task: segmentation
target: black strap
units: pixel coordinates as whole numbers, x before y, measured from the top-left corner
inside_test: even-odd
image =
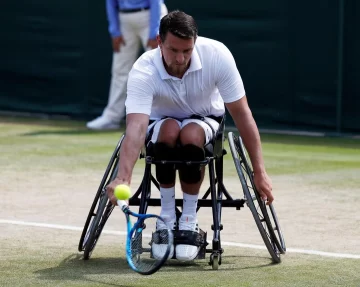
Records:
[[[163,230],[156,230],[156,231],[152,233],[152,242],[156,244],[168,244],[168,239],[169,239],[167,235],[168,235],[168,231],[165,229]]]
[[[203,236],[200,233],[192,231],[186,230],[176,230],[178,231],[174,231],[174,244],[177,245],[182,244],[186,245],[201,246],[205,245],[205,240]]]
[[[200,247],[205,245],[206,244],[205,239],[200,233],[192,231],[186,230],[176,230],[178,231],[173,231],[174,237],[174,245],[178,245],[180,244],[187,245],[191,245]],[[168,244],[168,242],[167,231],[162,230],[158,230],[152,233],[152,238],[151,243],[160,244]]]
[[[206,118],[204,117],[210,118],[216,121],[220,124],[222,120],[223,116],[224,115],[220,116],[215,116],[211,115],[207,116],[193,115],[189,118],[199,119],[206,122]]]

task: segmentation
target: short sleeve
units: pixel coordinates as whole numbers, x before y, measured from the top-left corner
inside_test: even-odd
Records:
[[[217,72],[216,79],[216,84],[222,98],[225,103],[230,103],[240,99],[245,95],[245,91],[242,79],[238,70],[233,56],[229,50],[225,45],[221,44],[218,50],[217,58],[215,56],[214,68]]]
[[[153,82],[150,74],[145,73],[133,68],[129,74],[127,86],[127,96],[125,104],[126,108],[126,114],[137,113],[146,114],[150,116],[151,112],[154,92],[154,88],[152,85]]]

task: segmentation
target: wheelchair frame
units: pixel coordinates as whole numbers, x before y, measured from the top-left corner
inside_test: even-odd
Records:
[[[229,145],[244,194],[244,198],[234,200],[225,187],[223,180],[223,156],[227,153],[223,146],[224,140],[225,118],[224,116],[213,141],[205,147],[206,156],[204,161],[189,162],[179,161],[157,161],[152,157],[146,154],[146,149],[141,150],[140,157],[145,159],[145,168],[143,180],[138,189],[129,200],[129,206],[139,206],[139,213],[145,214],[149,206],[161,206],[160,198],[151,198],[151,182],[159,189],[159,184],[152,174],[151,169],[151,164],[173,164],[177,165],[184,164],[188,165],[193,164],[208,165],[210,186],[204,194],[198,201],[198,210],[202,207],[212,207],[213,223],[211,227],[213,235],[211,248],[207,248],[208,243],[206,240],[207,234],[200,229],[200,233],[203,237],[203,243],[196,259],[205,259],[205,253],[211,253],[209,263],[215,270],[221,265],[223,249],[221,245],[220,233],[223,228],[221,221],[222,207],[232,207],[238,210],[246,204],[252,212],[254,219],[267,249],[274,263],[281,262],[280,254],[284,254],[286,250],[285,242],[273,204],[267,206],[260,198],[253,181],[253,172],[240,136],[236,136],[230,131],[228,135]],[[114,207],[107,197],[105,187],[117,176],[120,148],[125,135],[123,135],[116,146],[98,189],[86,220],[84,228],[80,239],[78,248],[80,252],[84,251],[84,260],[89,259],[98,241],[102,231]],[[175,199],[177,218],[182,214],[177,207],[182,205],[183,199]]]

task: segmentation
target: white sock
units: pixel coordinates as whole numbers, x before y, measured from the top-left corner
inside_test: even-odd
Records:
[[[161,209],[160,216],[167,216],[174,217],[176,216],[175,209],[175,185],[174,187],[168,188],[164,188],[160,187],[161,201]]]
[[[194,195],[183,193],[183,207],[182,214],[188,216],[193,216],[195,219],[196,217],[196,213],[198,198],[198,194]]]

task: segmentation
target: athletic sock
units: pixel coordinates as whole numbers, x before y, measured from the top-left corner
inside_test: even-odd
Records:
[[[174,187],[168,188],[164,188],[160,187],[161,201],[161,209],[160,216],[168,216],[172,218],[174,218],[176,217],[175,208],[175,185]]]
[[[183,207],[182,214],[188,216],[193,216],[193,218],[196,218],[196,213],[198,198],[198,194],[194,195],[183,193]]]

